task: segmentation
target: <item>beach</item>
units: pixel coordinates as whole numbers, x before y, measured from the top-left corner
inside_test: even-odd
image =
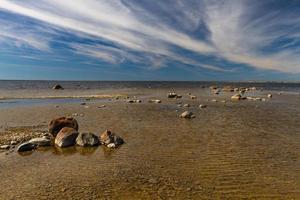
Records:
[[[0,141],[0,145],[8,144],[13,140],[20,140],[16,146],[6,150],[0,150],[0,199],[165,199],[300,199],[300,104],[300,84],[238,83],[212,83],[208,82],[176,83],[161,82],[125,83],[77,83],[59,82],[65,90],[54,90],[50,87],[56,82],[5,82],[0,88]],[[55,146],[39,148],[33,151],[19,153],[15,149],[20,143],[48,132],[48,124],[53,118],[68,116],[75,118],[79,125],[79,132],[91,132],[97,135],[108,129],[113,131],[123,138],[125,143],[117,149],[111,149],[102,145],[97,147],[77,147],[60,148]],[[242,94],[246,97],[260,98],[260,100],[243,99],[235,101],[230,98],[238,92],[229,92],[221,90],[225,86],[255,88]],[[178,117],[185,111],[191,111],[196,118],[187,119]],[[182,95],[182,98],[167,98],[170,91]],[[220,90],[219,94],[212,93],[211,85],[216,85]],[[160,100],[162,103],[153,103],[148,100]],[[129,103],[128,100],[138,100],[142,102]],[[198,108],[201,103],[206,108]],[[270,99],[267,94],[273,94]]]

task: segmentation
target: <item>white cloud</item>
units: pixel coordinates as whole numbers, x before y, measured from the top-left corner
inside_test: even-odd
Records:
[[[35,32],[29,31],[21,31],[25,28],[20,25],[15,23],[7,22],[0,20],[1,27],[0,32],[0,43],[5,43],[8,45],[12,45],[18,47],[23,46],[30,47],[43,51],[50,51],[48,38],[46,38]]]
[[[189,0],[158,1],[151,6],[156,6],[161,10],[156,12],[143,6],[138,1],[106,0],[66,0],[14,1],[2,0],[0,4],[1,9],[38,20],[45,25],[57,29],[49,34],[49,30],[32,32],[14,33],[15,28],[7,29],[0,29],[0,36],[16,41],[15,46],[19,43],[28,45],[41,50],[49,50],[49,42],[57,30],[61,30],[75,34],[79,37],[105,41],[113,44],[114,48],[103,45],[92,45],[82,44],[73,41],[64,43],[75,53],[96,58],[109,63],[118,64],[126,60],[137,63],[144,63],[151,64],[155,67],[161,67],[171,60],[188,65],[192,65],[211,70],[225,72],[233,69],[226,69],[215,63],[209,64],[193,57],[182,55],[174,50],[176,46],[195,55],[215,56],[233,63],[241,63],[261,69],[267,69],[285,72],[293,72],[300,73],[300,66],[299,49],[287,49],[286,47],[291,46],[299,40],[299,16],[290,19],[278,11],[273,11],[258,17],[248,17],[254,15],[256,10],[255,4],[247,1],[230,0]],[[261,50],[283,37],[288,37],[294,39],[287,44],[283,44],[274,52],[265,53]],[[196,37],[188,33],[193,33],[197,30],[206,28],[210,31],[209,41]],[[277,28],[281,24],[286,24],[297,27],[288,31]],[[164,18],[167,14],[175,24]]]
[[[216,3],[207,3],[207,17],[206,22],[211,32],[211,40],[218,50],[219,55],[233,62],[244,63],[257,68],[268,69],[286,72],[293,72],[300,73],[300,57],[295,54],[292,50],[286,50],[269,53],[266,53],[261,50],[287,34],[286,30],[278,29],[278,26],[284,24],[292,24],[291,20],[275,12],[269,13],[259,18],[249,20],[247,18],[254,10],[254,8],[245,3],[247,1],[239,1],[231,0],[233,1],[228,1]]]

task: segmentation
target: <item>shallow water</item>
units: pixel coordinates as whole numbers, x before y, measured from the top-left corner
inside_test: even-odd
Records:
[[[191,100],[185,96],[181,99],[169,99],[165,97],[168,89],[146,89],[135,91],[142,94],[141,99],[158,98],[162,100],[162,104],[151,104],[144,101],[140,104],[127,104],[121,101],[106,102],[107,107],[103,109],[97,109],[98,103],[91,103],[88,109],[75,105],[62,105],[58,110],[50,106],[33,106],[20,109],[3,109],[0,115],[1,123],[13,121],[20,122],[26,116],[31,116],[24,123],[40,122],[47,121],[55,116],[75,113],[83,113],[84,117],[78,118],[81,131],[90,131],[98,134],[108,128],[114,131],[124,138],[126,143],[118,149],[112,150],[102,147],[85,149],[77,147],[73,147],[65,149],[47,148],[25,154],[10,153],[6,155],[0,152],[0,199],[28,199],[32,198],[45,199],[252,199],[300,199],[300,127],[299,123],[300,115],[300,105],[299,96],[290,94],[276,95],[268,102],[254,101],[245,101],[233,102],[228,100],[231,94],[224,93],[218,96],[211,96],[208,90],[195,89],[177,89],[176,92],[185,95],[188,91],[198,96],[197,100]],[[186,109],[177,107],[178,100],[192,105],[188,110],[195,112],[196,118],[191,120],[179,119],[178,115]],[[227,100],[227,103],[206,101],[208,99]],[[205,110],[197,108],[200,103],[209,105]],[[266,96],[267,92],[259,91],[253,96]]]
[[[49,104],[58,106],[64,104],[79,104],[84,102],[93,103],[99,103],[104,102],[102,103],[109,101],[106,99],[92,99],[87,101],[85,98],[52,98],[48,99],[47,98],[43,99],[14,99],[4,100],[0,100],[0,109],[10,108],[19,107],[35,106],[38,105],[40,106],[45,105],[49,105]]]

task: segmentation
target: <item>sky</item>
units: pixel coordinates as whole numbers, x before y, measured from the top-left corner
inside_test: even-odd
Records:
[[[0,5],[0,79],[43,80],[181,80],[255,81],[300,81],[300,0],[148,0],[1,0]]]

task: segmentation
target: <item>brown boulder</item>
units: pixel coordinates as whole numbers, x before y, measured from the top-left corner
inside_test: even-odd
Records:
[[[55,139],[55,144],[59,147],[65,147],[72,146],[76,144],[76,138],[77,138],[79,134],[77,130],[73,128],[67,127],[65,127],[60,130]]]
[[[71,117],[59,117],[61,118],[54,119],[50,122],[48,126],[49,130],[49,134],[50,133],[55,137],[62,128],[66,127],[70,127],[76,129],[78,132],[78,125],[77,120]]]

